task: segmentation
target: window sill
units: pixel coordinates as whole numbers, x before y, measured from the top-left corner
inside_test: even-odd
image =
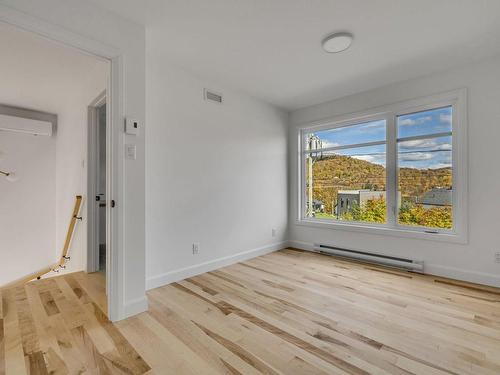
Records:
[[[418,229],[392,228],[370,224],[356,223],[344,223],[334,222],[318,219],[298,219],[296,221],[296,225],[334,230],[338,230],[358,232],[375,235],[391,236],[403,238],[416,239],[463,244],[467,244],[467,236],[463,234],[451,233],[428,233]]]

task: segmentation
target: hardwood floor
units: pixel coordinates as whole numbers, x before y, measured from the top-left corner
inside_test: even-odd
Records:
[[[113,325],[104,316],[103,285],[82,273],[37,281],[22,287],[1,291],[0,318],[0,374],[201,374],[471,374],[500,374],[500,290],[441,278],[420,275],[336,259],[328,256],[287,249],[149,291],[150,311]]]

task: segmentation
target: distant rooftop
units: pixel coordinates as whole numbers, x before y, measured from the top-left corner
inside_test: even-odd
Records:
[[[435,188],[425,193],[422,197],[417,200],[417,204],[418,203],[426,205],[441,206],[451,206],[452,202],[452,189],[442,188]]]
[[[360,192],[364,192],[373,191],[369,189],[359,189],[357,190],[340,190],[339,189],[338,194],[359,194]]]
[[[340,190],[339,189],[338,194],[353,194],[370,193],[380,193],[382,194],[386,192],[384,191],[375,190],[367,189],[359,189],[355,190]]]

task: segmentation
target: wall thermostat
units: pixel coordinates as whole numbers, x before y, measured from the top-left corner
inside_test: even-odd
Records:
[[[127,134],[134,135],[138,135],[139,133],[139,124],[138,120],[132,119],[126,119],[125,124],[125,133]]]

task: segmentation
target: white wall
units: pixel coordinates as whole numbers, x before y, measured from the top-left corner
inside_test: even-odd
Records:
[[[322,242],[341,247],[376,251],[381,253],[424,260],[426,265],[426,272],[434,274],[493,285],[500,286],[500,264],[494,262],[494,253],[500,250],[498,231],[500,227],[500,200],[496,199],[500,182],[500,169],[496,166],[498,143],[500,136],[500,58],[495,58],[473,65],[418,79],[408,81],[347,97],[315,106],[304,108],[291,113],[289,152],[290,207],[289,226],[291,245],[308,249],[315,242]],[[391,237],[339,230],[307,227],[296,225],[297,211],[297,141],[294,126],[342,114],[346,114],[400,101],[455,89],[465,87],[468,91],[469,141],[468,145],[469,159],[469,243],[464,245],[423,240]]]
[[[0,18],[19,23],[62,41],[113,57],[121,56],[122,75],[116,76],[122,88],[122,97],[117,97],[117,112],[134,118],[144,125],[145,117],[145,31],[143,27],[96,6],[89,2],[74,0],[0,0]],[[113,155],[115,162],[115,181],[122,180],[116,189],[117,204],[114,210],[117,221],[116,233],[118,261],[114,264],[115,290],[110,308],[111,318],[116,320],[147,309],[145,290],[145,208],[144,127],[138,136],[128,136],[123,133],[123,118],[115,117],[113,130],[116,141]],[[132,143],[137,145],[137,159],[124,161],[124,143]]]
[[[287,115],[267,104],[244,94],[211,84],[170,65],[168,60],[157,52],[156,44],[162,42],[153,31],[147,31],[147,80],[146,191],[146,236],[147,252],[146,261],[147,287],[151,288],[236,261],[281,248],[286,237],[287,215]],[[223,93],[225,102],[221,105],[203,101],[204,86]],[[192,255],[193,242],[200,243],[199,255]],[[277,236],[272,238],[272,227],[277,229]]]
[[[17,182],[11,183],[1,176],[0,181],[0,236],[1,240],[0,251],[0,285],[7,283],[31,272],[39,270],[55,262],[54,252],[56,240],[56,174],[55,168],[56,146],[54,137],[34,136],[20,133],[6,132],[0,132],[0,151],[3,155],[0,165],[0,170],[16,172],[20,178]]]
[[[9,161],[6,166],[10,166],[11,158],[21,179],[8,187],[12,192],[7,201],[2,193],[2,202],[10,206],[0,209],[0,217],[9,217],[9,226],[0,226],[2,237],[13,235],[13,230],[23,230],[21,242],[20,234],[8,242],[2,241],[2,256],[0,284],[16,279],[55,263],[60,256],[77,194],[86,196],[86,171],[83,163],[86,157],[87,107],[96,96],[105,89],[107,82],[108,66],[106,62],[5,24],[0,23],[0,47],[5,53],[0,61],[0,103],[52,113],[58,116],[57,130],[52,137],[16,136],[2,133],[2,150],[13,147],[11,139],[17,147],[8,155]],[[70,252],[71,259],[64,273],[84,270],[86,260],[86,226],[80,222],[77,226]],[[21,254],[30,261],[20,262],[12,254]],[[47,190],[48,177],[53,178],[52,191]],[[16,201],[20,208],[12,207],[12,200]],[[43,211],[41,201],[46,202]],[[34,215],[38,219],[34,221],[30,215]],[[41,246],[35,246],[38,240]]]

